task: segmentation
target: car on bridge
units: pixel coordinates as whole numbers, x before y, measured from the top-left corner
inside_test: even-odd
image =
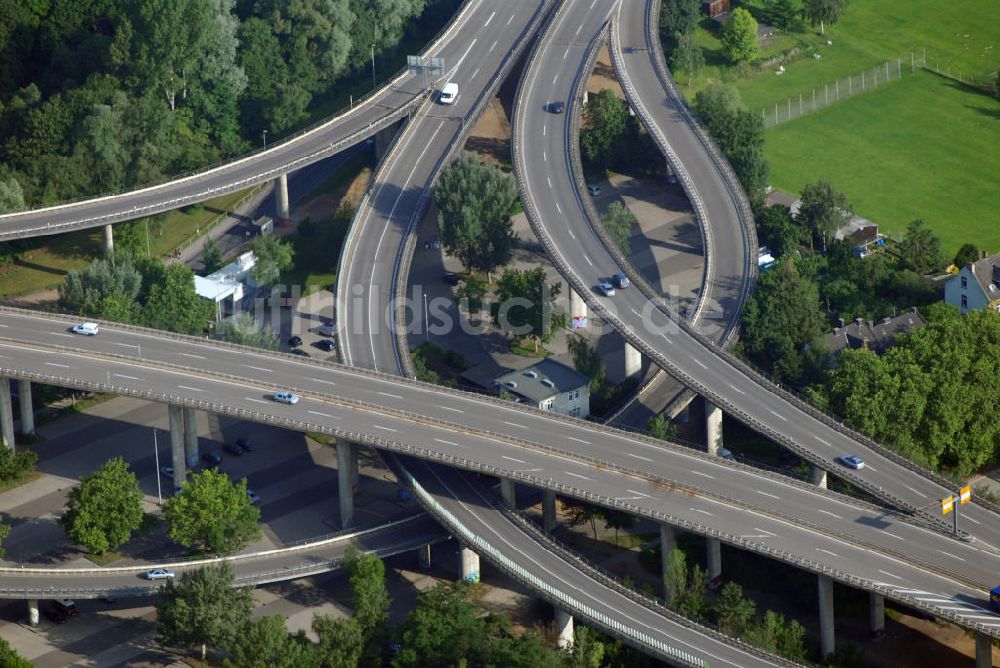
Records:
[[[562,114],[565,109],[565,103],[562,101],[557,101],[547,104],[547,111],[554,114]]]
[[[99,326],[97,323],[89,322],[85,322],[74,325],[70,330],[74,333],[89,336],[96,335],[99,331]]]
[[[441,90],[439,97],[439,102],[444,105],[450,105],[454,103],[457,97],[458,91],[458,84],[451,82],[447,82]]]
[[[597,287],[598,291],[604,296],[609,297],[613,297],[615,294],[615,287],[610,283],[604,282],[600,282]]]
[[[162,568],[154,568],[146,572],[146,579],[153,581],[175,578],[175,574],[173,570]]]
[[[836,461],[847,467],[856,470],[864,469],[865,464],[862,458],[856,455],[845,455],[837,458]]]
[[[615,286],[619,289],[624,289],[629,287],[630,283],[628,277],[622,272],[618,272],[613,278],[613,282]]]
[[[990,593],[990,607],[996,612],[1000,613],[1000,585],[992,589]]]
[[[299,396],[293,393],[286,391],[277,391],[273,393],[273,399],[278,402],[293,405],[297,404],[300,400]]]

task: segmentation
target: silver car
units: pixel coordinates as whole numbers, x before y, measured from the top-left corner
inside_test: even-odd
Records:
[[[286,391],[276,391],[273,395],[274,400],[278,402],[293,405],[298,403],[300,399],[299,395]]]

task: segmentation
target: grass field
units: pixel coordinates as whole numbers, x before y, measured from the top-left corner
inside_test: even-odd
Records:
[[[768,130],[764,149],[772,169],[772,184],[784,190],[797,193],[805,184],[823,178],[847,195],[859,215],[877,222],[884,230],[899,234],[915,217],[923,219],[940,235],[945,253],[951,256],[963,242],[971,242],[994,253],[1000,250],[999,194],[996,175],[1000,174],[1000,107],[996,100],[931,73],[919,73],[866,94]]]
[[[902,59],[908,64],[911,49],[919,55],[926,51],[928,64],[933,67],[936,62],[943,69],[950,66],[953,73],[974,74],[977,78],[997,70],[1000,64],[1000,4],[994,0],[967,0],[963,2],[942,2],[938,0],[852,0],[838,24],[826,27],[826,36],[822,37],[809,24],[786,34],[776,32],[775,43],[762,49],[764,59],[798,46],[803,52],[786,65],[784,75],[775,75],[773,67],[764,72],[743,73],[728,65],[716,35],[703,27],[695,36],[703,49],[708,66],[686,87],[689,97],[712,80],[732,83],[738,89],[745,104],[753,110],[769,106],[828,82],[854,74],[888,60]],[[742,4],[758,15],[764,0],[753,0]],[[822,56],[819,60],[812,58],[810,48]],[[681,73],[678,80],[686,83],[687,77]]]

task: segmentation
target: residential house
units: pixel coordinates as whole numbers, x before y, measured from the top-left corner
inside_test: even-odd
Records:
[[[259,288],[253,280],[252,271],[257,260],[251,250],[240,255],[235,261],[228,264],[217,271],[205,277],[195,275],[195,287],[198,295],[212,301],[216,307],[216,322],[220,322],[227,317],[245,311],[245,305],[256,297]]]
[[[990,256],[984,251],[980,259],[961,268],[957,275],[948,280],[945,285],[945,302],[957,307],[964,313],[982,308],[989,308],[1000,311],[1000,253]]]
[[[835,329],[824,336],[824,341],[831,354],[835,355],[848,348],[853,349],[866,348],[881,354],[891,347],[899,334],[908,334],[924,326],[926,323],[915,307],[909,311],[891,318],[887,317],[877,323],[857,318],[853,323],[846,323],[842,318]]]
[[[589,379],[571,367],[550,358],[546,358],[531,366],[520,370],[508,372],[496,378],[494,384],[499,391],[508,393],[521,402],[542,409],[574,417],[586,418],[590,414],[589,391]]]

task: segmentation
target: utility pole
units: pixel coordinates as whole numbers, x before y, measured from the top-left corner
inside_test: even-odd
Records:
[[[263,148],[266,149],[266,137],[267,131],[265,128],[263,131],[262,129],[263,143]]]
[[[376,78],[375,63],[374,48],[375,44],[373,43],[371,46],[371,57],[372,69],[373,91],[376,87]]]

